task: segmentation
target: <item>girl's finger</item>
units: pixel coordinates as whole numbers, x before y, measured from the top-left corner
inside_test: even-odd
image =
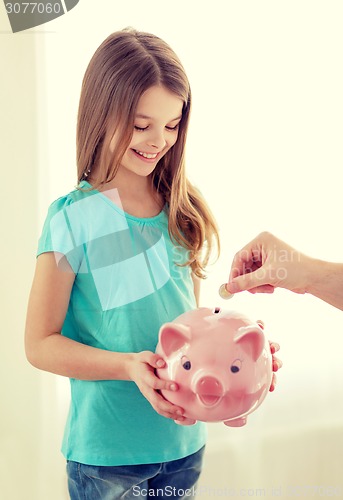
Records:
[[[275,342],[269,341],[271,353],[273,354],[278,351],[280,350],[280,346],[279,344]]]
[[[283,365],[282,361],[274,356],[273,356],[272,360],[273,370],[275,372],[279,370]]]
[[[158,413],[168,418],[177,419],[183,417],[184,411],[182,408],[173,404],[168,401],[161,395],[155,391],[154,392],[149,399],[151,404]]]
[[[272,381],[269,389],[270,392],[273,392],[275,389],[276,384],[277,380],[275,373],[273,373]]]

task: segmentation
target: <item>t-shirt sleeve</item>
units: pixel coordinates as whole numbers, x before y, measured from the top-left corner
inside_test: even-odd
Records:
[[[67,261],[71,267],[74,273],[77,273],[81,265],[83,252],[81,247],[75,243],[73,232],[68,215],[68,209],[73,201],[66,197],[61,197],[50,205],[47,216],[44,223],[41,235],[38,242],[37,257],[43,253],[50,252],[55,253],[56,263],[61,268]]]

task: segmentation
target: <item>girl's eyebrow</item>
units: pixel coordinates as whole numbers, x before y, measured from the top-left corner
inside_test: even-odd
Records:
[[[144,119],[151,120],[152,118],[146,115],[142,114],[138,114],[137,113],[136,118],[140,118]],[[173,119],[169,120],[169,122],[173,122],[177,120],[180,120],[182,117],[182,115],[179,116]]]

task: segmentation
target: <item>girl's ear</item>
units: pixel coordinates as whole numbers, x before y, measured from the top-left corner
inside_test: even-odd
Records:
[[[191,332],[190,328],[184,325],[175,323],[166,323],[161,327],[159,335],[159,342],[162,349],[165,355],[169,356],[176,352],[180,349],[186,344],[190,342],[191,338]]]

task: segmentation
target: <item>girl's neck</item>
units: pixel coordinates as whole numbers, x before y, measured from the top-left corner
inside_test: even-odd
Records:
[[[100,187],[100,191],[111,199],[114,203],[118,204],[118,197],[123,209],[126,213],[134,216],[144,218],[153,217],[159,214],[163,208],[164,204],[163,197],[157,193],[152,184],[150,177],[142,177],[130,172],[123,175],[120,168],[114,179]],[[92,184],[96,183],[97,178],[92,177],[88,180]]]

